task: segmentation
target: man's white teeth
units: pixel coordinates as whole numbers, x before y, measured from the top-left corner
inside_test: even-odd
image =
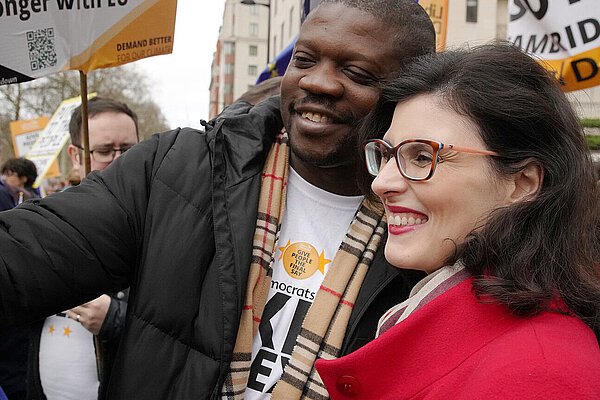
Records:
[[[415,218],[411,216],[412,217],[405,217],[407,216],[402,217],[398,215],[395,215],[390,217],[389,222],[390,224],[398,226],[415,225],[419,225],[426,222],[427,220],[428,219]]]
[[[329,117],[322,115],[318,113],[306,112],[301,113],[302,117],[318,123],[328,123],[329,121]]]

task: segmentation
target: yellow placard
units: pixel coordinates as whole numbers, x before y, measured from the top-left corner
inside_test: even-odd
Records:
[[[50,120],[46,115],[35,119],[13,121],[9,123],[12,139],[14,152],[16,157],[21,157],[26,155]],[[60,176],[59,167],[56,158],[42,177],[55,177]]]
[[[419,4],[424,8],[432,21],[435,28],[436,36],[436,48],[438,52],[444,51],[446,44],[447,25],[448,13],[448,0],[419,0]]]
[[[20,157],[26,155],[31,147],[35,142],[40,133],[49,122],[49,117],[43,116],[38,118],[26,120],[11,121],[9,124],[9,128],[11,133],[14,152],[16,157]]]
[[[52,163],[55,162],[58,155],[69,139],[69,131],[68,127],[73,110],[81,104],[81,97],[77,96],[63,101],[54,113],[52,117],[27,154],[27,158],[33,161],[36,165],[38,176],[33,186],[38,187],[44,177],[48,177],[52,167]],[[92,93],[87,96],[89,98],[96,96],[96,93]]]
[[[85,72],[98,68],[113,67],[147,57],[172,53],[173,43],[176,7],[176,0],[147,0],[129,14],[101,36],[84,52],[72,58],[67,68],[81,70]]]
[[[568,91],[578,90],[600,85],[600,48],[596,48],[580,54],[567,58],[559,60],[545,60],[541,61],[544,66],[555,73],[556,78],[560,81],[563,86],[563,90]]]

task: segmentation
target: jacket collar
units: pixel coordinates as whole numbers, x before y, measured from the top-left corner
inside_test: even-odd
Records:
[[[471,291],[473,278],[464,281],[435,299],[401,323],[394,326],[375,340],[355,352],[337,360],[326,362],[319,366],[319,372],[327,385],[335,385],[334,377],[339,375],[364,376],[365,370],[380,364],[385,359],[386,370],[394,370],[394,376],[402,377],[403,391],[408,398],[435,382],[450,372],[473,354],[512,327],[521,320],[511,315],[503,305],[492,303],[479,303]],[[369,385],[384,385],[390,374],[370,374]],[[423,368],[414,368],[418,365]]]
[[[279,96],[273,96],[254,106],[244,101],[238,101],[229,106],[215,119],[204,125],[208,136],[209,146],[213,152],[221,153],[228,161],[223,165],[226,174],[225,187],[230,188],[262,172],[263,164],[269,150],[277,135],[283,127],[279,108],[280,104]]]

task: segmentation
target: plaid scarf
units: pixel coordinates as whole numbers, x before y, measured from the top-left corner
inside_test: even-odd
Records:
[[[379,319],[376,337],[384,333],[392,327],[399,323],[424,306],[442,294],[469,278],[469,274],[464,268],[462,263],[458,262],[450,266],[445,266],[432,273],[417,283],[412,289],[408,299],[390,309]]]
[[[360,288],[384,232],[385,222],[381,211],[367,201],[363,201],[330,267],[304,320],[292,355],[272,393],[272,400],[311,399],[328,399],[328,394],[314,366],[316,358],[334,359],[339,356],[347,325]],[[253,339],[257,333],[271,282],[273,256],[284,209],[289,156],[287,132],[280,135],[270,151],[263,171],[257,221],[254,238],[252,261],[249,274],[247,290],[231,364],[221,392],[222,399],[232,400],[243,399],[250,371]]]

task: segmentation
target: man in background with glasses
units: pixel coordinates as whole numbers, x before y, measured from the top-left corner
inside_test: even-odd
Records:
[[[139,139],[137,120],[137,115],[125,104],[111,99],[100,97],[94,97],[88,101],[88,124],[91,170],[103,170],[117,157],[135,145]],[[81,106],[73,111],[69,127],[69,131],[71,138],[71,145],[69,145],[68,152],[73,164],[73,168],[83,175],[84,165],[82,134],[81,130],[82,126]]]
[[[47,318],[33,332],[29,358],[28,398],[94,400],[99,397],[99,381],[108,377],[115,356],[122,327],[125,319],[128,289],[114,293],[104,294],[94,300]],[[103,170],[116,158],[135,145],[138,141],[137,115],[124,103],[109,98],[95,97],[88,101],[88,116],[90,158],[92,170]],[[84,171],[84,162],[82,140],[82,115],[80,106],[73,111],[69,127],[71,141],[68,150],[75,171],[82,175]],[[88,240],[101,241],[103,237],[95,237]]]

